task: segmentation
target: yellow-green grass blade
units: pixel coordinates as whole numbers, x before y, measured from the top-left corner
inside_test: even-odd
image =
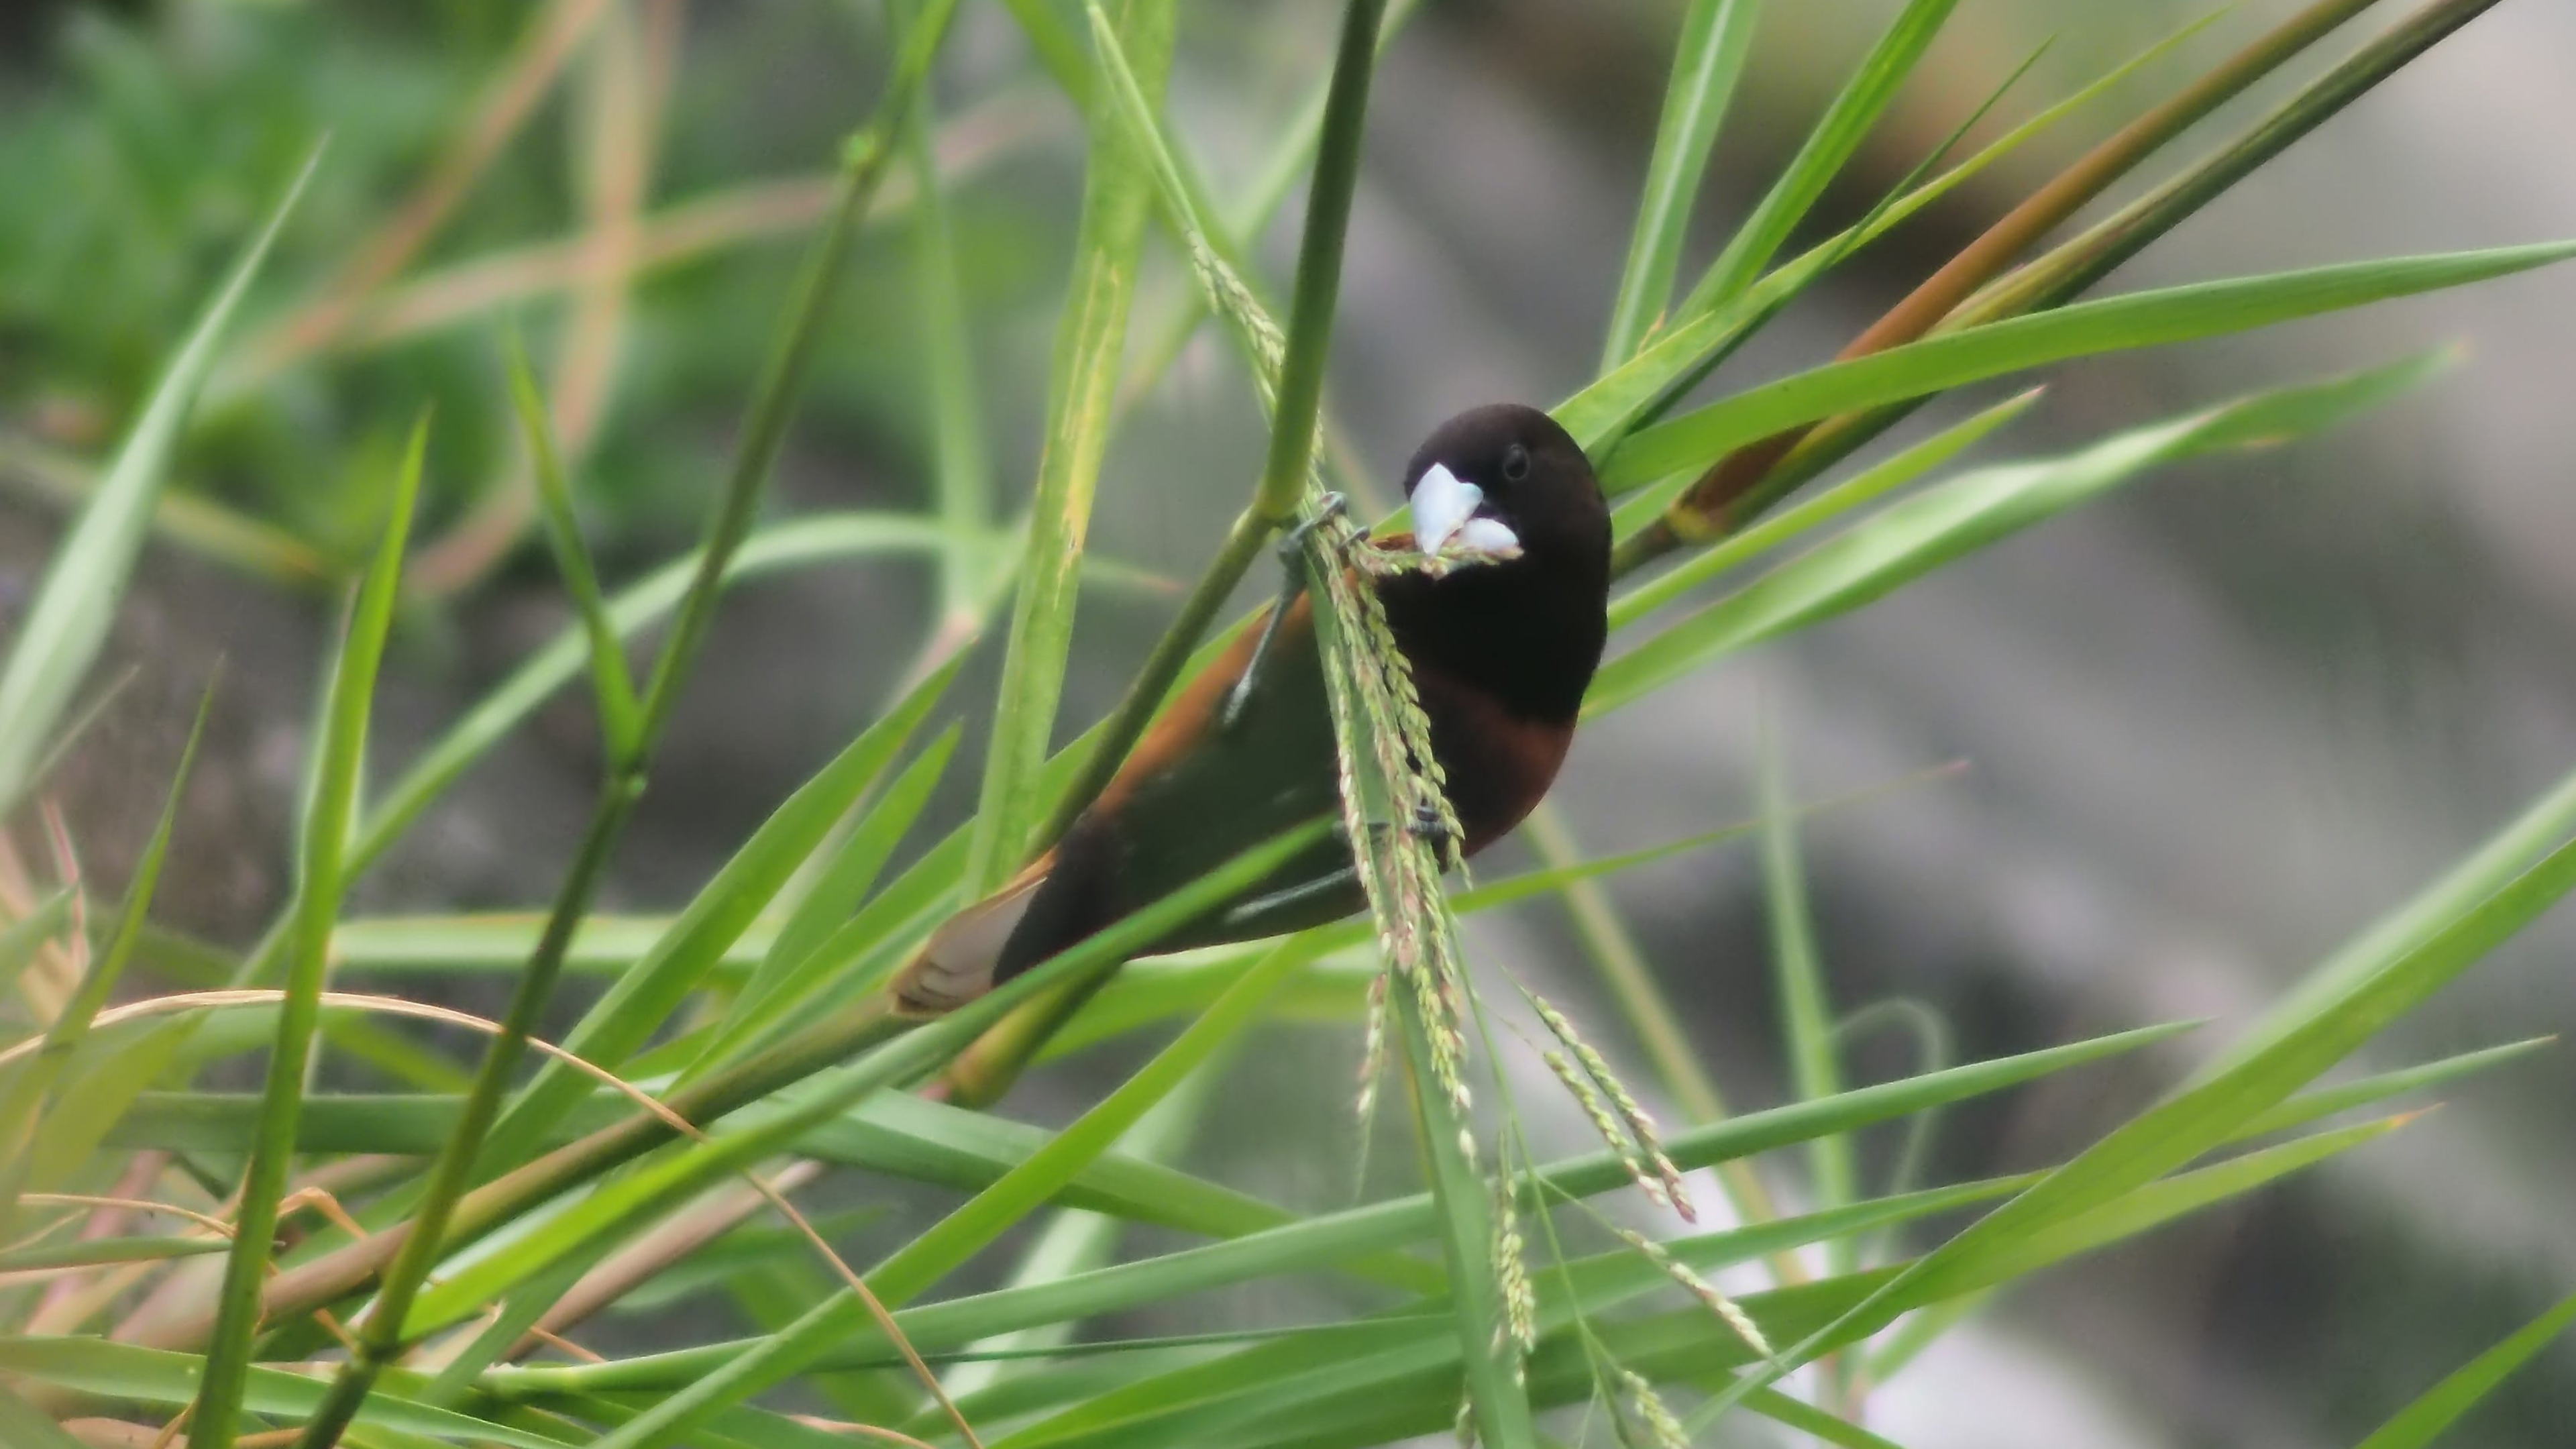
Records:
[[[1459,1345],[1437,1296],[1323,1330],[1296,1331],[1219,1358],[1170,1370],[1102,1394],[1022,1431],[1009,1443],[1112,1442],[1138,1449],[1167,1449],[1257,1437],[1346,1405],[1364,1404],[1432,1373],[1455,1377]],[[1695,1237],[1665,1245],[1675,1258],[1703,1274],[1751,1258],[1959,1209],[2009,1192],[2011,1181],[1975,1184]],[[1534,1274],[1541,1334],[1561,1334],[1578,1315],[1590,1318],[1674,1285],[1663,1268],[1623,1248]]]
[[[1613,453],[1603,473],[1606,486],[1639,485],[1712,460],[1784,429],[1842,412],[1915,398],[2069,358],[2232,334],[2408,295],[2451,288],[2545,266],[2576,256],[2576,244],[2562,242],[2338,265],[2125,294],[1975,326],[1781,378],[1644,430]]]
[[[1045,809],[1038,781],[1047,758],[1071,640],[1077,577],[1112,417],[1118,371],[1152,198],[1152,183],[1128,130],[1093,96],[1084,200],[1070,279],[1054,351],[1044,438],[1026,551],[1019,574],[965,880],[970,898],[990,889],[1018,867]],[[1172,0],[1118,0],[1115,17],[1122,47],[1148,93],[1159,95],[1170,61],[1173,27]]]
[[[108,1103],[90,1105],[56,1123],[46,1120],[54,1090],[132,960],[166,859],[181,801],[212,706],[215,685],[210,683],[201,701],[155,827],[137,861],[120,914],[108,938],[43,1033],[35,1054],[0,1073],[0,1243],[16,1240],[11,1229],[20,1195],[28,1186],[51,1187],[92,1155],[120,1100],[130,1103],[131,1093],[112,1089]],[[43,927],[48,913],[40,910],[20,925]],[[111,1080],[131,1082],[137,1090],[148,1077],[126,1076]]]
[[[1103,1153],[1224,1045],[1253,1023],[1263,1003],[1298,960],[1285,944],[1241,977],[1220,1001],[1138,1072],[1034,1154],[865,1275],[869,1290],[887,1307],[905,1305],[952,1272],[1055,1195],[1073,1176]],[[835,1294],[791,1326],[666,1399],[601,1442],[601,1449],[636,1449],[660,1439],[683,1437],[717,1408],[740,1403],[800,1373],[834,1343],[848,1338],[869,1323],[868,1311],[852,1293]]]
[[[779,806],[700,891],[664,936],[590,1008],[562,1042],[566,1050],[592,1063],[616,1068],[666,1023],[731,943],[751,924],[857,800],[878,779],[940,698],[955,669],[953,664],[937,672],[896,709],[865,731]],[[493,1129],[483,1149],[486,1169],[512,1166],[525,1157],[551,1121],[596,1086],[588,1076],[550,1060]]]
[[[923,348],[933,490],[938,514],[956,540],[941,563],[939,639],[952,635],[960,643],[981,622],[993,558],[965,542],[990,525],[993,505],[990,458],[968,319],[958,273],[957,252],[933,144],[936,122],[934,97],[925,86],[913,97],[908,129],[908,162],[917,181],[912,264]]]
[[[190,1404],[208,1361],[197,1356],[89,1338],[0,1337],[0,1369],[34,1382],[112,1399],[171,1406]],[[518,1449],[560,1449],[560,1439],[476,1415],[431,1407],[407,1397],[420,1376],[396,1371],[359,1412],[358,1423],[450,1444],[494,1443]],[[245,1380],[244,1410],[296,1423],[319,1406],[325,1383],[286,1368],[252,1367]]]
[[[151,523],[169,463],[199,391],[217,359],[227,326],[320,161],[319,147],[305,161],[165,369],[100,485],[52,556],[0,668],[0,811],[14,805],[51,743],[57,726],[99,653]]]
[[[2576,1323],[2576,1295],[2570,1296],[2433,1387],[2361,1442],[2357,1449],[2430,1449],[2453,1424]]]
[[[1627,360],[1667,309],[1700,182],[1750,47],[1761,0],[1693,0],[1684,13],[1627,258],[1613,306],[1600,369],[1606,373]]]
[[[2432,375],[2445,355],[2432,354],[2313,385],[2261,393],[2121,434],[2057,459],[1997,465],[1967,472],[1889,507],[1764,574],[1604,665],[1593,682],[1585,713],[1596,716],[1642,697],[1719,657],[1850,611],[1941,566],[2162,466],[2196,454],[2309,433],[2367,409]]]
[[[1020,1003],[1053,987],[1110,971],[1136,948],[1238,894],[1320,835],[1321,821],[1237,856],[1173,894],[1120,921],[963,1007],[915,1027],[844,1067],[817,1073],[791,1093],[766,1094],[716,1126],[710,1142],[681,1144],[482,1256],[464,1264],[419,1299],[412,1334],[459,1321],[582,1240],[620,1234],[656,1211],[789,1145],[866,1097],[916,1080],[940,1067]],[[653,1118],[641,1118],[633,1132],[599,1148],[546,1159],[487,1188],[483,1200],[458,1216],[458,1237],[468,1240],[665,1141],[671,1130]],[[745,1066],[734,1083],[711,1077],[698,1086],[709,1097],[744,1090],[772,1072]],[[777,1050],[781,1063],[800,1064],[807,1054],[789,1044]],[[828,1021],[808,1030],[837,1044],[842,1033]],[[672,1103],[686,1109],[685,1094]]]
[[[94,1238],[0,1252],[0,1273],[153,1262],[227,1251],[227,1240],[213,1237],[146,1236]]]
[[[1438,1230],[1431,1196],[1420,1194],[1274,1225],[1256,1233],[1087,1273],[1006,1299],[990,1294],[906,1310],[897,1317],[907,1334],[957,1335],[963,1341],[1073,1313],[1091,1316],[1204,1288],[1357,1262],[1424,1242]],[[2005,1088],[2171,1038],[2175,1030],[2164,1027],[1990,1061],[1903,1081],[1856,1089],[1831,1102],[1792,1104],[1677,1134],[1668,1150],[1686,1170],[1800,1143],[1824,1132],[1846,1131]],[[678,1351],[600,1368],[503,1370],[490,1377],[493,1386],[647,1388],[688,1381],[730,1355],[721,1347]],[[1550,1195],[1590,1196],[1624,1187],[1630,1179],[1616,1155],[1598,1151],[1546,1165],[1534,1174]]]
[[[2433,0],[2258,119],[2245,133],[2099,224],[1959,301],[1946,281],[1963,283],[2003,263],[2179,132],[2369,7],[2373,0],[2316,0],[2154,111],[2140,117],[2044,187],[1875,328],[1877,342],[1904,340],[1928,330],[1938,335],[2066,303],[2497,2],[2492,0]],[[1744,487],[1723,505],[1736,518],[1759,512],[1902,417],[1918,403],[1908,399],[1833,418],[1797,440],[1787,454],[1729,482]],[[1685,527],[1648,529],[1622,554],[1650,556],[1688,531],[1686,514],[1675,517]],[[1773,455],[1758,449],[1741,456],[1756,463]]]
[[[2349,1082],[2305,1092],[2256,1117],[2241,1128],[2238,1135],[2249,1138],[2294,1129],[2334,1115],[2383,1102],[2393,1097],[2443,1086],[2558,1044],[2555,1037],[2540,1037],[2462,1053],[2420,1065],[2362,1077]]]
[[[1739,299],[1751,286],[1858,149],[1949,18],[1957,0],[1909,0],[1830,105],[1801,148],[1675,312],[1688,318]]]
[[[640,725],[640,706],[617,630],[611,618],[580,528],[547,410],[520,339],[513,330],[506,350],[509,388],[530,457],[545,532],[587,645],[595,700],[607,756],[622,760],[635,745]]]
[[[958,742],[962,727],[952,722],[872,803],[779,928],[776,936],[700,1054],[701,1066],[724,1060],[751,1038],[757,1026],[811,996],[823,982],[823,972],[806,970],[829,961],[820,952],[841,924],[853,921],[880,871],[928,802]]]
[[[1455,1368],[1436,1366],[1431,1371],[1343,1393],[1336,1374],[1317,1374],[1302,1401],[1267,1401],[1264,1413],[1193,1441],[1217,1449],[1353,1449],[1439,1430],[1454,1411]],[[2049,1240],[2045,1259],[2035,1255],[2013,1265],[2021,1275],[2140,1234],[2177,1218],[2236,1198],[2383,1134],[2390,1124],[2375,1123],[2250,1154],[2227,1164],[2152,1182],[2082,1220],[2079,1231]],[[1726,1370],[1746,1364],[1753,1356],[1732,1328],[1696,1304],[1688,1309],[1592,1324],[1594,1339],[1613,1359],[1660,1382],[1712,1382]],[[1882,1289],[1902,1271],[1882,1268],[1744,1296],[1737,1300],[1773,1340],[1784,1342],[1832,1323],[1851,1305]],[[1529,1360],[1529,1388],[1533,1403],[1543,1408],[1582,1403],[1595,1389],[1585,1346],[1570,1332],[1551,1333]],[[1111,1435],[1027,1433],[998,1441],[996,1448],[1144,1446],[1155,1442]],[[1740,1377],[1685,1422],[1703,1433],[1722,1408],[1761,1388]],[[1838,1330],[1827,1346],[1842,1347],[1859,1337]]]
[[[1202,1009],[1261,954],[1259,947],[1199,953],[1191,959],[1144,963],[1121,973],[1059,1033],[1047,1054],[1064,1056],[1179,1012]],[[1453,913],[1463,916],[1516,904],[1566,887],[1750,835],[1755,827],[1739,825],[1629,852],[1499,878],[1457,892],[1449,898]],[[1363,918],[1310,929],[1301,938],[1308,960],[1351,950],[1373,939],[1373,925]],[[1329,996],[1353,1009],[1335,1013],[1335,1019],[1354,1020],[1371,970],[1363,967],[1333,973]]]
[[[892,1093],[866,1102],[795,1140],[794,1151],[826,1163],[941,1188],[980,1192],[1042,1147],[1052,1134],[1023,1124]],[[1281,1226],[1293,1219],[1281,1210],[1208,1181],[1121,1154],[1108,1154],[1076,1177],[1055,1201],[1145,1224],[1214,1237],[1236,1237]],[[427,1156],[452,1132],[461,1104],[457,1094],[325,1094],[314,1095],[299,1123],[298,1150],[325,1154],[377,1152]],[[257,1098],[231,1093],[146,1093],[106,1139],[114,1146],[216,1153],[240,1151],[253,1139]],[[549,1145],[617,1120],[623,1104],[601,1100],[573,1113]]]
[[[296,1130],[328,966],[328,944],[349,875],[346,854],[364,757],[374,688],[396,604],[403,559],[427,445],[429,421],[424,417],[415,427],[384,532],[349,615],[331,671],[315,783],[301,835],[302,870],[290,916],[293,923],[284,1001],[266,1069],[259,1132],[241,1183],[236,1231],[227,1262],[198,1396],[189,1421],[189,1449],[230,1449],[238,1434],[280,1201],[294,1160]]]
[[[1115,1216],[1078,1209],[1055,1209],[1020,1254],[1005,1288],[1035,1288],[1108,1265],[1117,1253],[1126,1225]],[[1117,1148],[1150,1161],[1168,1162],[1182,1151],[1203,1120],[1218,1084],[1242,1047],[1240,1038],[1225,1045],[1162,1101],[1146,1112],[1118,1141]],[[1082,1320],[1068,1318],[978,1340],[966,1349],[970,1357],[942,1379],[943,1388],[953,1400],[977,1393],[1011,1376],[1013,1360],[1069,1345]],[[1274,983],[1270,990],[1273,1002],[1282,987]]]
[[[2370,971],[2251,1052],[2233,1052],[2166,1101],[2111,1133],[2034,1188],[1918,1262],[1839,1321],[1835,1330],[1875,1331],[1909,1303],[1986,1282],[2028,1242],[2065,1229],[2068,1223],[2223,1142],[2339,1061],[2519,931],[2576,884],[2576,842],[2562,845],[2529,869],[2497,883],[2484,897],[2461,903],[2421,938],[2393,941]],[[1790,1366],[1802,1361],[1827,1334],[1820,1333],[1783,1359]],[[1741,1382],[1756,1385],[1777,1373],[1768,1369]]]
[[[1950,461],[1993,432],[2021,416],[2041,398],[2041,389],[2031,389],[1940,431],[1803,502],[1731,535],[1611,600],[1609,619],[1613,631],[1629,626],[1706,582],[1880,499]],[[1678,474],[1671,487],[1642,490],[1615,512],[1623,536],[1657,516],[1692,475]]]

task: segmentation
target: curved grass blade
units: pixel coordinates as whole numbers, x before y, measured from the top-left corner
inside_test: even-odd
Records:
[[[236,1225],[194,1410],[189,1421],[189,1449],[230,1449],[238,1435],[281,1197],[294,1155],[296,1130],[329,961],[328,944],[349,875],[346,859],[376,680],[391,623],[429,434],[426,416],[415,426],[384,533],[357,595],[332,669],[314,788],[303,828],[285,1001],[267,1066],[259,1135],[243,1174]]]
[[[2201,453],[2300,435],[2338,422],[2419,383],[2443,366],[2448,354],[2433,353],[2381,368],[2315,384],[2262,393],[2112,437],[2066,457],[1974,469],[1894,505],[1778,567],[1602,666],[1585,705],[1587,717],[1619,708],[1716,658],[1850,611],[1947,563],[2154,469]]]
[[[1916,1263],[1783,1358],[1788,1367],[1802,1362],[1836,1333],[1874,1331],[1916,1302],[1991,1282],[2039,1242],[2233,1136],[2518,932],[2576,885],[2576,843],[2569,842],[2478,900],[2465,903],[2423,936],[2408,941],[2376,929],[2363,938],[2391,946],[2364,975],[2252,1050],[2234,1052],[2160,1105],[2117,1129],[2033,1188]],[[1768,1368],[1737,1383],[1762,1388],[1784,1370]],[[2420,920],[2420,905],[2397,912],[2397,920]]]
[[[1762,880],[1781,1032],[1795,1092],[1800,1100],[1828,1099],[1842,1091],[1842,1072],[1833,1011],[1817,944],[1788,769],[1772,723],[1763,721],[1759,768],[1762,815]],[[1841,1134],[1816,1138],[1808,1148],[1810,1188],[1819,1207],[1840,1208],[1856,1198],[1858,1173],[1851,1141]],[[1840,1275],[1856,1267],[1856,1243],[1846,1237],[1826,1244],[1827,1270]]]
[[[195,400],[218,356],[226,328],[321,159],[318,145],[305,161],[166,369],[95,493],[51,558],[0,670],[0,813],[13,806],[102,645],[152,519],[169,463]]]
[[[2357,1449],[2427,1449],[2455,1422],[2576,1323],[2576,1295],[2570,1296],[2529,1324],[2449,1375],[2363,1441]]]

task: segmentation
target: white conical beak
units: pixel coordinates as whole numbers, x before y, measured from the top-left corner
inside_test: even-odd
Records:
[[[1519,542],[1508,527],[1495,520],[1472,517],[1484,501],[1481,489],[1460,479],[1443,464],[1433,464],[1418,482],[1410,500],[1416,547],[1425,554],[1437,554],[1456,540],[1490,553],[1515,549]]]

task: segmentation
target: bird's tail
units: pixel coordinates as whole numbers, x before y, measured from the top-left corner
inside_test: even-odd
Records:
[[[1004,952],[1040,888],[1047,882],[1049,861],[1041,860],[986,899],[962,910],[935,929],[916,955],[894,976],[889,988],[900,1010],[911,1016],[941,1015],[985,994],[996,982]]]

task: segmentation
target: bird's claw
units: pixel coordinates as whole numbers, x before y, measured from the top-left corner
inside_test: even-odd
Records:
[[[1244,714],[1276,634],[1291,604],[1303,589],[1303,551],[1306,541],[1329,521],[1347,514],[1347,500],[1339,493],[1324,493],[1313,515],[1285,529],[1275,549],[1283,570],[1282,587],[1243,672],[1227,693],[1219,715],[1219,730],[1232,731]]]

